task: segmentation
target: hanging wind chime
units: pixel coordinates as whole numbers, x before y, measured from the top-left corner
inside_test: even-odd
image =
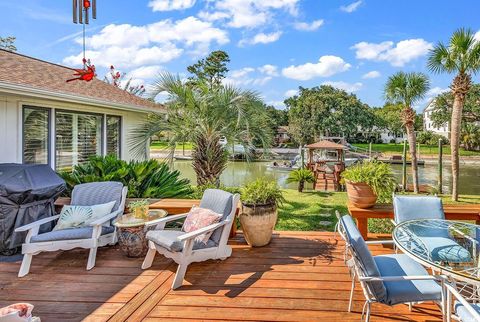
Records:
[[[92,9],[92,18],[96,20],[96,0],[73,0],[73,21],[76,25],[78,23],[82,24],[83,32],[83,69],[75,69],[75,78],[69,79],[65,82],[70,82],[76,80],[80,80],[89,82],[96,76],[95,71],[95,66],[91,64],[90,60],[85,58],[86,48],[86,33],[85,35],[86,24],[89,24],[89,10]]]

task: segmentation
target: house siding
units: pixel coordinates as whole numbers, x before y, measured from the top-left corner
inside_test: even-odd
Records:
[[[121,133],[121,158],[125,160],[136,160],[143,159],[148,156],[148,149],[146,148],[147,154],[143,157],[135,157],[131,152],[128,137],[131,130],[141,124],[145,119],[147,114],[144,112],[140,112],[92,106],[45,99],[38,99],[30,97],[8,94],[0,94],[0,163],[22,163],[22,110],[24,105],[36,106],[46,108],[50,108],[52,112],[51,117],[53,122],[54,113],[54,109],[59,109],[68,111],[85,112],[121,116],[122,120]],[[52,133],[50,144],[53,146]]]

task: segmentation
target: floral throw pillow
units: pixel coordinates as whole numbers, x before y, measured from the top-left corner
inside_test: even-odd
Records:
[[[222,215],[215,212],[209,209],[193,206],[186,218],[182,228],[183,232],[191,232],[208,226],[219,222],[222,217]],[[195,239],[196,241],[206,243],[209,239],[213,232],[214,231],[197,236]]]

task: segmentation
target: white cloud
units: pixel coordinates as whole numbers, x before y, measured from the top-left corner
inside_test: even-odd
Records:
[[[324,20],[322,19],[318,20],[317,20],[310,22],[312,23],[302,22],[298,22],[294,24],[294,28],[298,30],[305,31],[314,31],[321,27],[324,23]]]
[[[308,80],[317,77],[328,77],[347,70],[352,66],[345,62],[342,58],[335,56],[328,55],[320,57],[318,63],[308,63],[301,65],[292,65],[283,69],[282,73],[285,77],[298,80]]]
[[[190,8],[194,6],[196,1],[197,0],[151,0],[148,5],[148,6],[152,8],[153,11],[163,11],[182,10]]]
[[[259,71],[264,74],[274,77],[279,75],[278,72],[278,67],[274,65],[268,64],[267,64],[258,68]]]
[[[426,96],[430,98],[432,98],[438,95],[449,91],[450,90],[449,88],[433,87],[427,92]]]
[[[195,17],[188,17],[181,20],[173,21],[169,19],[159,21],[151,24],[140,26],[135,26],[127,24],[118,25],[112,24],[105,27],[98,33],[86,39],[88,48],[92,48],[87,55],[95,65],[108,67],[112,64],[119,68],[129,68],[147,64],[157,64],[167,62],[179,57],[185,51],[196,54],[207,52],[212,42],[220,45],[228,43],[229,39],[226,31],[215,27],[209,22],[202,21]],[[63,63],[77,65],[81,64],[82,53],[64,58]],[[81,39],[76,39],[76,43],[81,43]]]
[[[322,85],[329,85],[339,89],[341,89],[351,93],[359,90],[362,88],[363,84],[359,82],[353,83],[349,83],[342,81],[325,81],[327,82],[323,82]]]
[[[381,76],[380,72],[373,70],[375,71],[371,71],[367,73],[362,76],[363,79],[370,79],[377,78]]]
[[[266,104],[269,105],[273,106],[278,109],[282,110],[286,108],[285,103],[284,105],[284,101],[275,101],[271,100],[273,101],[267,101]]]
[[[201,17],[214,20],[223,19],[227,19],[227,25],[233,28],[254,28],[265,24],[271,21],[274,15],[274,10],[283,10],[294,16],[297,15],[298,11],[297,4],[300,0],[264,0],[260,1],[256,0],[220,0],[216,1],[210,1],[211,4],[210,11],[205,11],[201,12]]]
[[[288,98],[288,97],[292,97],[293,96],[298,95],[298,93],[299,93],[297,89],[290,89],[292,90],[287,90],[284,94],[284,96]]]
[[[341,6],[340,9],[341,10],[348,13],[351,13],[357,10],[360,5],[361,5],[363,1],[362,0],[358,0],[360,1],[357,1],[345,6]]]
[[[127,78],[133,78],[138,79],[136,78],[145,79],[150,79],[154,78],[159,74],[162,69],[162,67],[158,65],[155,65],[151,66],[143,66],[138,68],[131,71],[127,74]]]
[[[474,36],[476,40],[480,42],[480,29]]]
[[[279,31],[278,32],[274,32],[267,34],[262,32],[255,35],[253,38],[249,39],[244,39],[240,40],[238,44],[239,46],[243,46],[247,44],[253,45],[258,44],[265,44],[274,42],[278,40],[282,34],[282,33],[283,32]]]
[[[427,54],[429,50],[433,48],[432,44],[420,38],[416,39],[409,39],[398,42],[396,45],[391,41],[387,41],[380,43],[359,42],[350,48],[356,50],[356,56],[358,59],[362,59],[378,61],[388,61],[392,66],[401,67],[413,60]]]

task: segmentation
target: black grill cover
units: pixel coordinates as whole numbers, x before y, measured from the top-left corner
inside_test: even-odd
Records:
[[[54,201],[65,189],[65,181],[60,177],[47,165],[37,165],[11,164],[0,164],[0,253],[15,248],[23,243],[26,236],[26,232],[18,233],[13,232],[16,228],[47,217],[55,215],[54,206]],[[52,224],[46,224],[41,226],[40,233],[52,230]]]

